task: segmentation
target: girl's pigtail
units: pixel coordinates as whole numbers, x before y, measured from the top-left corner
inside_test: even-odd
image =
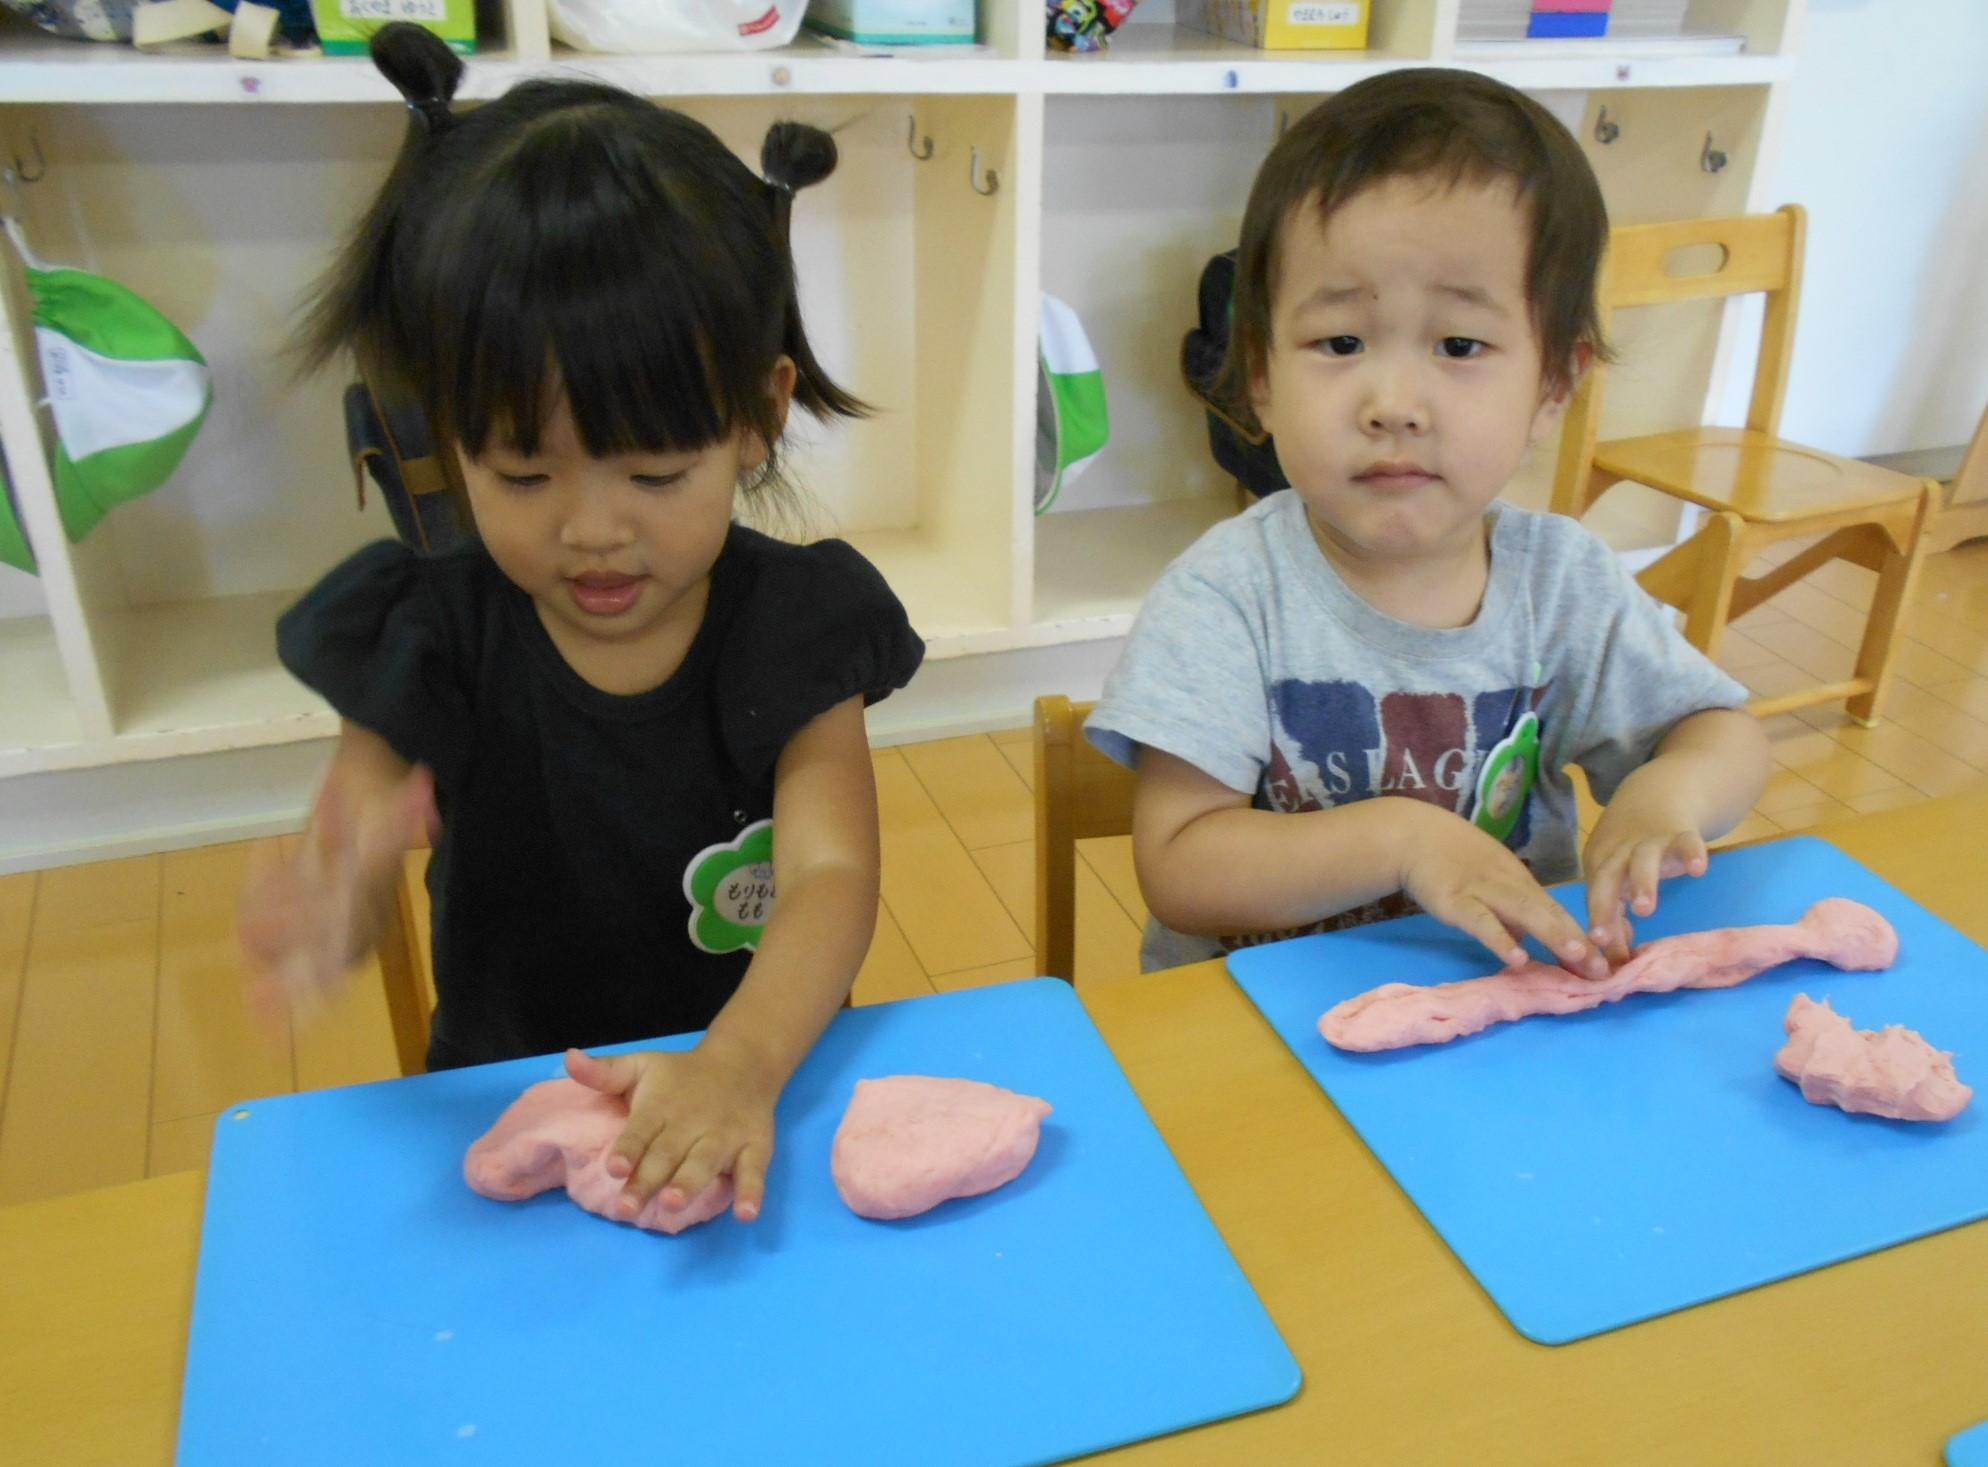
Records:
[[[794,121],[781,121],[770,127],[761,147],[761,168],[766,184],[775,240],[783,257],[787,286],[780,350],[795,362],[797,373],[795,400],[816,416],[866,417],[869,406],[842,389],[827,375],[814,356],[803,330],[791,249],[791,216],[795,192],[827,179],[837,165],[838,153],[834,138],[824,130]]]
[[[412,114],[410,126],[424,136],[436,136],[455,121],[450,106],[465,70],[462,59],[432,32],[411,23],[395,22],[375,33],[369,44],[369,53],[377,69],[402,95]]]
[[[394,167],[375,200],[308,299],[294,351],[304,372],[321,368],[349,349],[367,376],[384,375],[392,371],[391,259],[396,227],[428,146],[456,122],[450,106],[465,69],[461,58],[431,32],[413,24],[397,22],[386,25],[373,35],[369,49],[374,65],[405,99],[410,113],[408,130]]]

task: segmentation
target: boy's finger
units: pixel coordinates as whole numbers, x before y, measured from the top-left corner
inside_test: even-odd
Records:
[[[1655,841],[1643,841],[1636,846],[1631,855],[1629,867],[1629,886],[1631,910],[1640,916],[1649,916],[1656,911],[1665,848],[1662,843]]]
[[[1519,967],[1529,960],[1522,943],[1508,930],[1505,920],[1499,913],[1475,899],[1468,899],[1461,909],[1433,914],[1479,941],[1506,967]]]
[[[1701,833],[1688,831],[1679,834],[1672,842],[1666,860],[1666,876],[1688,875],[1694,877],[1703,875],[1709,864],[1709,851]],[[1674,861],[1677,869],[1669,869]]]
[[[1606,946],[1616,939],[1622,904],[1622,856],[1612,854],[1590,868],[1587,874],[1586,889],[1591,939]]]
[[[1510,909],[1504,914],[1516,920],[1549,950],[1563,966],[1588,978],[1602,978],[1608,975],[1607,962],[1581,931],[1579,926],[1561,906],[1541,890],[1536,893],[1522,891],[1509,897]]]

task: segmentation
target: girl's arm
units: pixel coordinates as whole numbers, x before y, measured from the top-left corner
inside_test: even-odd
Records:
[[[734,1178],[737,1217],[749,1221],[760,1211],[773,1143],[773,1112],[779,1093],[847,996],[871,940],[877,913],[880,863],[876,797],[861,698],[852,698],[820,715],[791,738],[776,765],[774,807],[775,906],[745,977],[695,1050],[684,1053],[645,1052],[600,1059],[569,1050],[568,1073],[589,1087],[630,1098],[630,1121],[608,1162],[610,1174],[628,1178],[620,1206],[629,1217],[660,1190],[666,1207],[681,1207],[721,1175]]]
[[[406,850],[437,829],[432,778],[425,769],[408,764],[377,734],[346,720],[296,854],[287,857],[265,853],[254,862],[240,902],[238,928],[258,1004],[274,1011],[288,994],[318,993],[332,987],[375,947],[385,925]]]

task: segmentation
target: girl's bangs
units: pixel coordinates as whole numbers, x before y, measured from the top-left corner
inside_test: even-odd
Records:
[[[670,453],[701,449],[762,416],[757,399],[778,348],[736,249],[659,197],[634,199],[619,182],[612,192],[579,186],[542,190],[527,178],[519,190],[491,190],[429,237],[429,308],[409,318],[427,321],[426,342],[409,342],[437,423],[474,458],[497,441],[526,454],[537,452],[544,423],[563,397],[584,450],[596,457],[632,452]]]

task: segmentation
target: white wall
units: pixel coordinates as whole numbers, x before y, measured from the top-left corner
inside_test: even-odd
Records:
[[[1782,430],[1785,437],[1852,457],[1967,442],[1988,401],[1988,4],[1981,0],[1810,0],[1773,176],[1761,197],[1769,204],[1801,202],[1810,214],[1802,308]],[[1752,364],[1749,350],[1729,381],[1721,421],[1742,420]]]

